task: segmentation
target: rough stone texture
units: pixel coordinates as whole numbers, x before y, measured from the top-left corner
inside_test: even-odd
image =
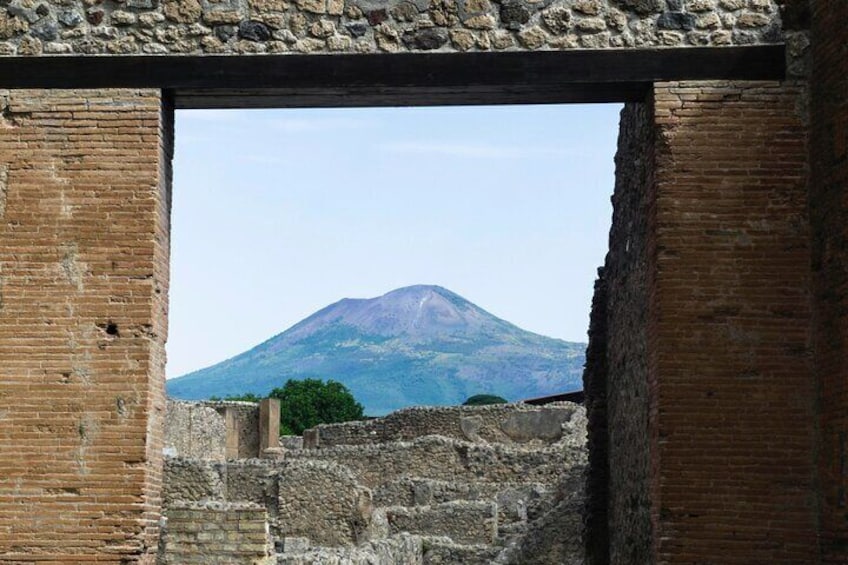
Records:
[[[113,90],[89,91],[21,91],[0,91],[0,152],[4,202],[0,226],[2,277],[0,365],[0,561],[15,563],[95,563],[149,562],[156,545],[160,500],[165,399],[164,378],[169,239],[171,114],[155,91]],[[35,25],[40,17],[37,9],[21,7],[13,19]]]
[[[206,503],[188,503],[171,505],[166,512],[167,522],[163,529],[161,553],[159,559],[160,565],[269,565],[275,562],[273,558],[266,513],[264,507],[245,503],[240,504]]]
[[[223,461],[229,458],[250,458],[260,456],[259,406],[254,403],[226,401],[191,402],[168,399],[165,423],[165,437],[166,455],[173,457],[183,457]]]
[[[226,469],[204,460],[179,458],[166,458],[165,465],[163,487],[163,502],[166,507],[181,502],[197,502],[213,500],[226,500],[227,494]]]
[[[317,435],[317,445],[323,448],[339,445],[366,445],[408,440],[427,435],[435,435],[465,441],[480,442],[549,444],[558,441],[563,435],[562,426],[570,421],[578,409],[574,404],[565,402],[539,406],[520,404],[509,404],[472,407],[416,407],[399,410],[381,418],[357,422],[321,425],[308,431],[310,435]]]
[[[810,218],[812,231],[813,327],[812,341],[817,379],[818,423],[818,478],[821,488],[818,496],[821,562],[827,564],[848,563],[848,411],[848,365],[844,362],[848,355],[848,313],[846,291],[848,276],[848,259],[845,243],[848,238],[848,206],[845,201],[848,188],[848,58],[845,54],[845,46],[848,42],[848,28],[840,24],[848,15],[848,3],[813,0],[811,4],[812,19],[811,144]],[[796,13],[803,13],[806,3],[797,2]]]
[[[307,537],[317,545],[328,546],[349,545],[366,539],[364,534],[370,525],[372,508],[371,492],[358,483],[355,476],[346,468],[330,461],[285,461],[279,469],[277,527],[280,537],[287,536]]]
[[[423,565],[422,542],[420,537],[407,534],[401,534],[389,538],[370,541],[354,548],[316,548],[293,553],[285,553],[278,556],[277,565]]]
[[[498,515],[496,503],[489,501],[455,501],[434,505],[408,508],[404,507],[392,507],[385,509],[390,533],[395,534],[402,532],[446,536],[456,542],[464,544],[492,544],[497,534]]]
[[[525,448],[507,447],[499,444],[482,445],[434,436],[427,436],[408,442],[397,442],[381,445],[355,446],[344,446],[315,450],[292,451],[285,455],[289,460],[304,459],[332,461],[347,467],[356,475],[358,481],[369,488],[375,488],[380,484],[412,474],[445,481],[463,481],[480,480],[499,483],[549,481],[563,471],[563,460],[568,466],[586,463],[582,437],[541,448]]]
[[[551,507],[530,517],[526,535],[520,537],[499,554],[495,563],[514,565],[582,565],[586,563],[582,531],[585,503],[584,488],[585,476],[581,469],[573,469],[562,475],[556,487],[557,492]]]
[[[565,413],[571,417],[559,424],[562,437],[555,443],[479,444],[437,436],[424,436],[411,441],[280,451],[276,458],[230,460],[226,462],[198,459],[168,458],[166,468],[166,513],[190,503],[224,510],[231,504],[253,503],[264,508],[281,563],[421,563],[448,563],[488,563],[508,545],[513,548],[509,563],[523,563],[531,553],[546,555],[550,562],[580,560],[581,548],[570,541],[580,539],[580,508],[583,498],[582,476],[586,464],[584,411],[580,406],[562,403],[557,411],[527,410],[515,407],[498,413],[503,417],[511,414],[530,415],[530,424],[540,427],[536,436],[553,436],[547,415]],[[454,408],[441,408],[445,417],[430,415],[431,422],[458,421]],[[567,536],[551,536],[552,528],[559,528]],[[420,534],[424,540],[398,534],[404,532]],[[545,535],[531,535],[536,524]],[[418,431],[421,419],[410,419]],[[557,509],[563,517],[548,516]],[[572,506],[560,504],[567,498]],[[474,411],[461,411],[467,417]]]
[[[607,316],[607,287],[603,268],[600,268],[595,284],[590,317],[589,336],[583,380],[585,397],[584,402],[588,422],[587,428],[588,467],[585,488],[586,506],[584,510],[584,532],[585,556],[587,565],[604,565],[609,563],[609,516],[608,512],[610,471],[607,402]]]
[[[226,423],[223,414],[214,408],[199,403],[176,401],[168,398],[165,422],[165,454],[172,457],[176,456],[215,460],[225,460],[226,448]]]
[[[6,0],[0,8],[0,55],[53,56],[68,54],[239,54],[337,52],[459,51],[499,49],[522,49],[623,48],[777,43],[782,41],[780,13],[775,0],[743,0],[739,2],[665,2],[661,0],[601,0],[594,2],[579,0],[472,2],[449,0],[375,2],[368,0],[227,0],[218,2],[191,0],[127,0],[123,2]]]
[[[653,182],[653,127],[650,110],[644,104],[628,104],[622,112],[618,149],[616,156],[616,182],[613,197],[613,222],[610,235],[610,246],[604,269],[607,297],[607,330],[606,359],[607,370],[606,399],[609,445],[609,496],[607,509],[609,514],[609,548],[611,562],[651,563],[652,527],[650,517],[650,462],[648,421],[649,407],[646,329],[647,325],[649,252],[647,234]]]

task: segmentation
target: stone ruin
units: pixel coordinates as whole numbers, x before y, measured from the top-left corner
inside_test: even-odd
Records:
[[[167,409],[163,512],[158,561],[161,565],[226,563],[298,565],[315,564],[575,564],[583,562],[582,538],[583,478],[587,462],[585,409],[565,401],[542,406],[515,404],[477,407],[409,408],[373,420],[316,426],[299,437],[285,436],[272,446],[279,420],[272,400],[259,405],[236,402],[187,402],[170,400]]]

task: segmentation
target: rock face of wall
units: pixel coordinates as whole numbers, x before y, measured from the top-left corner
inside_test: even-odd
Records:
[[[191,402],[168,399],[165,423],[165,451],[166,455],[222,461],[230,458],[248,458],[260,456],[259,406],[254,403],[225,401]]]
[[[839,24],[840,18],[848,17],[848,3],[813,0],[812,5],[813,71],[811,86],[811,153],[810,214],[812,233],[813,308],[813,337],[819,417],[818,477],[821,488],[818,499],[822,563],[845,563],[848,559],[848,403],[848,343],[848,297],[845,292],[848,279],[848,259],[845,243],[848,238],[848,206],[845,201],[848,188],[848,62],[844,50],[848,40],[848,28]]]
[[[537,2],[530,0],[392,0],[384,3],[365,0],[232,0],[217,2],[202,0],[133,0],[115,3],[10,0],[0,11],[0,55],[30,56],[76,54],[227,54],[335,52],[360,53],[414,51],[465,51],[744,45],[778,43],[784,39],[776,0],[560,0]]]
[[[518,404],[471,407],[416,407],[399,410],[384,417],[366,421],[321,425],[307,432],[305,446],[326,448],[341,445],[365,445],[410,440],[428,435],[437,435],[462,441],[510,444],[533,443],[541,445],[556,441],[563,437],[563,424],[567,424],[579,408],[569,403],[548,405],[541,408]]]
[[[169,537],[163,537],[162,560],[176,560],[170,547],[188,548],[199,542],[193,533],[170,523],[171,508],[194,511],[197,505],[215,503],[210,507],[223,512],[231,504],[253,504],[265,510],[271,539],[275,541],[281,563],[355,563],[369,555],[377,563],[490,563],[497,558],[500,563],[579,563],[582,559],[581,539],[582,477],[585,466],[585,414],[581,407],[566,402],[547,407],[509,406],[416,410],[385,418],[391,423],[369,422],[402,437],[426,432],[423,422],[435,422],[437,430],[462,436],[462,421],[470,416],[499,430],[505,426],[523,441],[505,443],[461,440],[437,435],[425,435],[402,441],[285,450],[271,458],[220,461],[172,456],[166,460],[164,495]],[[359,423],[329,426],[335,438],[358,437]],[[552,433],[550,421],[558,421],[559,433]],[[403,561],[379,560],[383,554]],[[412,427],[404,431],[399,422],[409,422]],[[520,433],[514,430],[516,420],[521,422]],[[347,427],[355,431],[343,432],[338,428]]]
[[[606,362],[608,373],[606,395],[609,445],[614,447],[609,450],[609,513],[610,557],[613,563],[650,563],[653,534],[651,520],[649,431],[648,427],[649,411],[647,337],[649,246],[648,232],[653,191],[653,125],[651,110],[645,104],[628,104],[622,112],[616,166],[616,185],[612,201],[614,208],[609,250],[604,271],[607,294],[607,329]]]
[[[0,226],[2,277],[0,363],[0,561],[13,562],[95,563],[144,562],[156,547],[163,445],[164,383],[169,240],[171,112],[162,105],[158,91],[107,90],[93,91],[22,91],[0,91]],[[3,6],[0,31],[9,19]]]

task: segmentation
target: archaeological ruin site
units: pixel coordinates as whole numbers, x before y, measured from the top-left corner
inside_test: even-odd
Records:
[[[848,83],[847,0],[0,0],[0,564],[333,563],[848,564]],[[596,102],[626,102],[621,118],[608,255],[596,281],[585,375],[585,408],[569,404],[473,409],[409,409],[380,420],[315,428],[302,441],[273,442],[273,405],[177,404],[164,398],[168,303],[171,175],[174,109]]]

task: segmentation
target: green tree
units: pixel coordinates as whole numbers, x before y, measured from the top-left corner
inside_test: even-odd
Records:
[[[254,393],[245,393],[238,395],[228,395],[222,399],[221,397],[215,396],[210,396],[208,400],[215,401],[219,401],[223,400],[228,401],[234,401],[255,402],[257,403],[265,398]]]
[[[469,397],[463,404],[463,406],[476,406],[494,404],[504,404],[509,402],[507,400],[499,396],[488,394],[480,394]]]
[[[280,433],[286,435],[300,435],[304,430],[319,424],[342,422],[362,419],[364,416],[362,404],[358,403],[350,391],[341,383],[331,380],[324,382],[319,379],[308,378],[303,380],[288,380],[282,388],[273,388],[269,396],[280,400],[280,410],[281,420]]]

